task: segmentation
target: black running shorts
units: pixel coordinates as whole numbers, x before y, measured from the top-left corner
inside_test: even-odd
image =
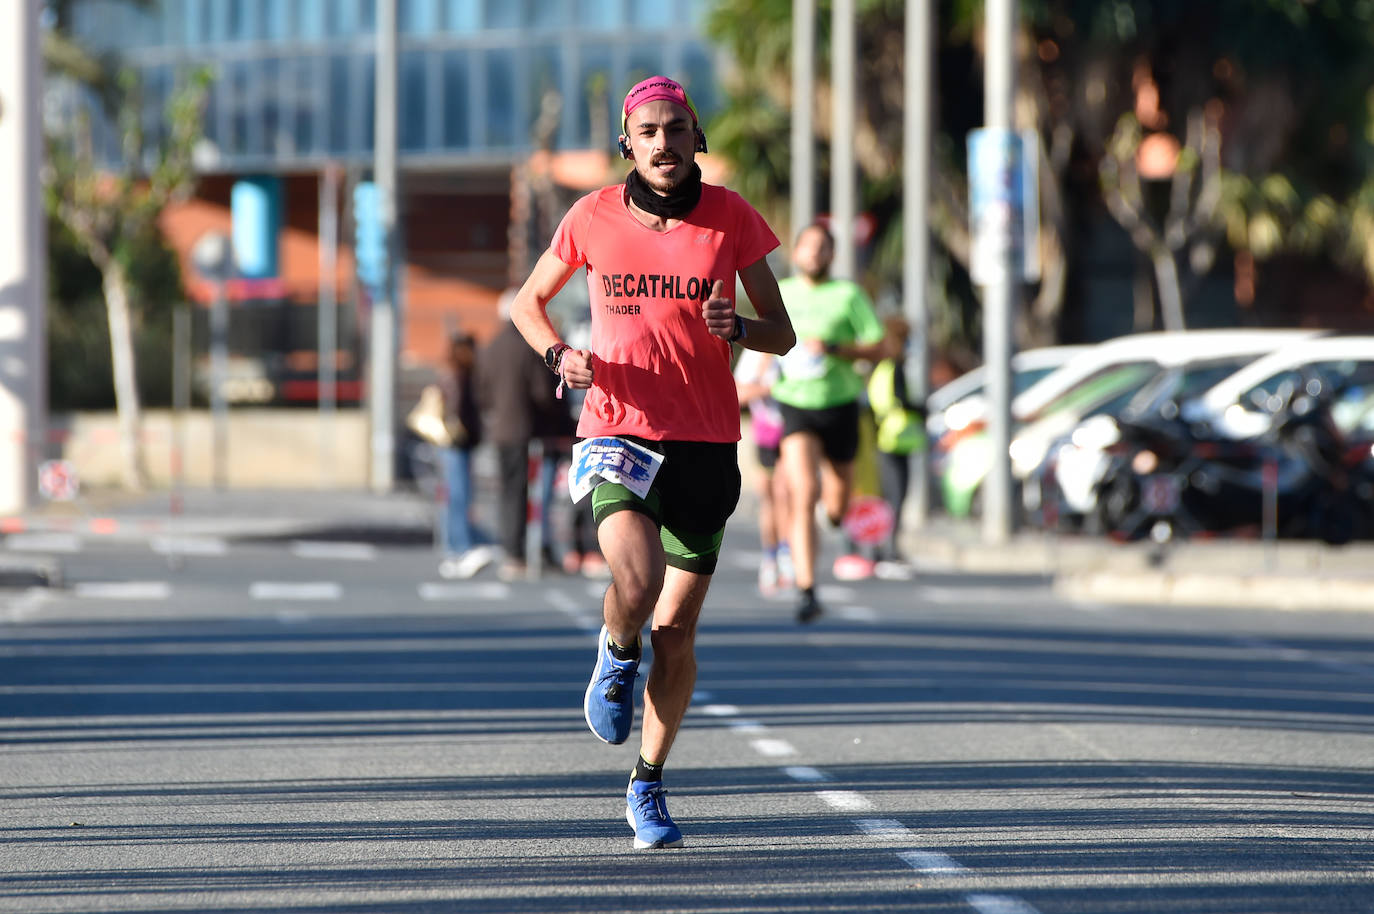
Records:
[[[794,407],[783,403],[779,404],[783,422],[783,438],[798,432],[811,433],[819,438],[823,455],[833,463],[851,463],[857,455],[860,437],[859,427],[860,411],[858,401],[853,401],[837,406],[813,410]]]
[[[594,520],[599,525],[606,516],[621,510],[635,510],[651,518],[659,528],[667,564],[693,573],[712,574],[716,567],[726,522],[738,504],[742,485],[736,443],[652,441],[629,436],[621,436],[663,455],[664,459],[645,499],[640,498],[623,485],[601,481],[591,493]]]

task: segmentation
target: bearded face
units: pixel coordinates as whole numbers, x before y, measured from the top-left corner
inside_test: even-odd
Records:
[[[695,136],[690,112],[666,100],[656,100],[638,107],[630,114],[627,134],[634,160],[634,166],[649,187],[662,194],[669,194],[690,175],[695,153]]]

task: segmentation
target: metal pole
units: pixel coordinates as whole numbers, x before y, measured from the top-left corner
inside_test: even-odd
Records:
[[[228,434],[226,387],[227,378],[228,318],[226,282],[218,278],[214,283],[215,292],[210,315],[210,398],[212,418],[212,452],[213,484],[216,489],[222,490],[226,487]]]
[[[1008,542],[1014,525],[1010,458],[1011,420],[1010,407],[1011,377],[1010,372],[1012,319],[1021,265],[1013,263],[1010,219],[999,220],[997,231],[1005,234],[995,246],[1002,260],[991,281],[984,288],[984,357],[988,410],[988,433],[993,463],[984,484],[982,532],[985,543],[998,544]],[[1013,129],[1015,0],[986,0],[985,117],[986,128],[1009,132]]]
[[[390,492],[395,483],[396,443],[395,414],[396,358],[396,300],[398,265],[396,194],[397,182],[397,33],[396,0],[376,0],[375,122],[374,145],[374,181],[378,187],[380,215],[387,253],[384,277],[371,307],[368,390],[371,433],[371,488],[378,493]]]
[[[856,217],[857,177],[854,148],[856,84],[855,69],[856,39],[856,17],[854,0],[835,0],[832,11],[831,81],[832,85],[831,192],[831,228],[835,243],[833,274],[838,277],[856,279],[857,258],[854,233]]]
[[[185,466],[186,421],[191,399],[191,357],[192,339],[191,316],[189,307],[183,305],[176,308],[173,313],[172,374],[172,389],[174,421],[172,439],[171,472],[172,492],[171,505],[173,514],[179,516],[184,508],[183,501]]]
[[[798,233],[815,219],[815,127],[814,123],[816,0],[793,0],[793,26],[791,150],[791,212],[790,239],[795,239]]]
[[[906,355],[905,371],[909,394],[915,402],[923,403],[929,393],[928,303],[930,250],[929,215],[933,86],[934,80],[933,43],[938,12],[930,0],[907,0],[904,57],[904,97],[905,101],[903,155],[904,188],[903,239],[904,254],[903,307],[913,336]],[[929,462],[925,451],[913,454],[910,512],[915,527],[923,527],[929,518],[930,504]]]
[[[321,485],[332,485],[337,481],[335,476],[334,439],[337,401],[336,392],[337,364],[337,273],[339,196],[341,173],[339,166],[332,162],[325,165],[320,180],[319,241],[319,264],[320,280],[317,310],[317,398],[319,414]]]
[[[42,70],[39,53],[41,0],[15,0],[0,5],[0,189],[0,285],[0,313],[4,314],[0,336],[0,409],[0,513],[19,513],[28,507],[36,491],[36,467],[40,449],[45,446],[47,413],[46,366],[46,275],[47,249],[40,174],[42,163],[41,126]]]

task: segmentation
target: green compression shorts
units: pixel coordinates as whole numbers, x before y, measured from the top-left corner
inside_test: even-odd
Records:
[[[633,510],[650,517],[658,527],[667,565],[698,574],[712,574],[716,567],[726,522],[738,504],[741,486],[736,443],[658,441],[622,436],[663,455],[664,459],[646,497],[642,499],[623,485],[602,480],[591,493],[594,519],[598,526],[609,515],[622,510]]]

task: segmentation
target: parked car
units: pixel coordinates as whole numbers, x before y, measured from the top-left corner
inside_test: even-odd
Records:
[[[960,375],[929,395],[927,399],[927,430],[930,440],[935,441],[948,431],[960,431],[970,424],[981,420],[986,413],[984,394],[986,375],[984,367],[980,366]],[[1065,345],[1030,349],[1013,354],[1011,364],[1011,384],[1013,397],[1018,395],[1047,375],[1065,364],[1069,359],[1090,349],[1089,345]]]
[[[1045,458],[1051,445],[1090,413],[1120,408],[1164,368],[1189,364],[1205,359],[1238,358],[1255,359],[1284,345],[1320,333],[1312,330],[1246,329],[1208,330],[1136,334],[1103,342],[1074,357],[1012,400],[1013,435],[1010,453],[1014,482],[1022,483]],[[965,432],[949,448],[938,479],[946,510],[955,517],[974,513],[981,486],[994,461],[984,421],[973,433]]]
[[[1197,396],[1254,360],[1252,353],[1214,358],[1204,358],[1187,364],[1165,367],[1121,404],[1119,399],[1087,413],[1074,427],[1051,445],[1045,460],[1030,474],[1022,495],[1026,509],[1038,516],[1041,524],[1063,530],[1082,530],[1086,519],[1088,532],[1098,532],[1094,523],[1099,487],[1113,459],[1110,453],[1122,439],[1123,426],[1137,427],[1153,416],[1167,418],[1178,415],[1179,404]]]
[[[1374,385],[1374,335],[1329,335],[1294,341],[1251,363],[1182,406],[1183,418],[1190,422],[1204,422],[1213,427],[1219,435],[1235,439],[1253,438],[1269,430],[1276,405],[1275,398],[1286,384],[1300,383],[1310,376],[1341,382],[1342,399],[1348,403],[1358,403],[1364,390]],[[1337,423],[1347,422],[1346,415],[1353,407],[1338,402],[1332,406]]]

